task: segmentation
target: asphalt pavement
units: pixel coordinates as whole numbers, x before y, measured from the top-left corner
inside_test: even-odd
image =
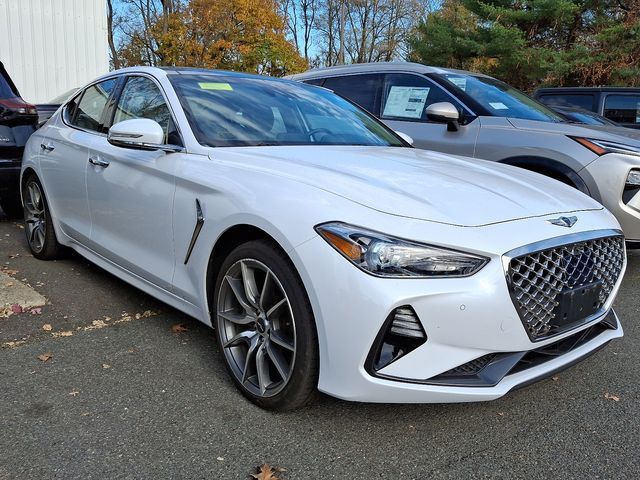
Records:
[[[294,413],[276,414],[263,411],[244,400],[227,377],[209,328],[144,294],[69,251],[65,259],[42,263],[28,254],[23,231],[15,222],[0,221],[0,270],[45,297],[48,303],[0,319],[0,479],[247,479],[264,462],[284,468],[283,479],[581,478],[640,478],[640,325],[640,254],[631,253],[627,273],[616,306],[626,335],[585,361],[553,377],[489,403],[437,405],[381,405],[348,403],[322,395],[312,407]]]

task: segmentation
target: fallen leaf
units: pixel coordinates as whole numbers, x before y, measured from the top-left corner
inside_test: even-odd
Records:
[[[26,343],[26,341],[24,340],[19,340],[15,341],[12,341],[6,342],[2,344],[2,347],[9,348],[14,348]]]
[[[217,457],[217,460],[220,461],[224,461],[224,457]]]
[[[18,314],[23,312],[23,308],[21,305],[17,304],[12,304],[10,308],[13,313]]]
[[[102,364],[102,368],[104,369],[108,369],[111,368],[111,365],[104,363],[106,364]]]
[[[284,468],[278,467],[273,467],[268,464],[263,464],[257,468],[257,473],[251,475],[254,479],[259,480],[280,480],[278,473],[286,471]]]
[[[37,308],[33,308],[28,312],[33,315],[38,315],[42,314],[42,308],[40,307],[35,307]]]
[[[52,329],[52,325],[48,324],[44,324],[42,327],[43,330],[46,331],[51,331]]]
[[[18,272],[18,270],[10,269],[8,267],[4,267],[3,266],[2,271],[8,275],[13,276],[17,274]]]
[[[504,412],[498,412],[497,414],[500,416],[504,416]]]
[[[53,353],[52,352],[49,352],[39,355],[37,358],[43,362],[47,362],[49,360],[53,357]]]
[[[188,331],[188,329],[184,324],[180,323],[178,324],[176,324],[171,327],[171,331],[174,333],[183,333]]]
[[[63,331],[59,332],[56,332],[52,333],[53,337],[57,338],[60,337],[68,337],[73,335],[73,332],[71,331]]]
[[[78,395],[81,392],[74,390],[70,392],[69,395],[74,397]]]
[[[616,402],[619,402],[620,400],[619,396],[614,395],[607,392],[604,394],[604,398],[607,399],[612,400]]]
[[[558,376],[553,376],[552,379],[554,381],[558,381],[560,377]]]

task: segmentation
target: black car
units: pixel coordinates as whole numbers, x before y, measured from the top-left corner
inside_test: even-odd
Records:
[[[35,106],[27,103],[22,99],[16,87],[10,78],[1,61],[0,64],[0,207],[8,217],[18,217],[23,215],[19,189],[19,177],[22,158],[25,145],[29,137],[36,129],[38,122],[38,114]]]
[[[640,129],[640,88],[620,87],[562,87],[558,88],[540,88],[534,94],[534,98],[551,107],[575,107],[594,112],[615,122],[621,126]]]

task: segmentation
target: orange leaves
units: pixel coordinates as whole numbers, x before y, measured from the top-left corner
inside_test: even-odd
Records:
[[[257,473],[251,475],[254,479],[259,480],[280,480],[279,473],[286,471],[284,468],[278,467],[274,467],[266,463],[257,468]]]

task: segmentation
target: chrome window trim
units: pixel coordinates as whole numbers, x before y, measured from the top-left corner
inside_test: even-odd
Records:
[[[60,117],[64,125],[73,129],[98,136],[106,137],[108,135],[105,133],[99,132],[92,130],[87,129],[74,125],[68,122],[65,117],[65,113],[69,103],[77,98],[81,100],[87,90],[93,86],[106,81],[110,80],[115,79],[116,81],[124,75],[120,74],[117,74],[105,78],[101,78],[86,85],[80,89],[78,93],[70,98],[67,102],[62,105]]]

